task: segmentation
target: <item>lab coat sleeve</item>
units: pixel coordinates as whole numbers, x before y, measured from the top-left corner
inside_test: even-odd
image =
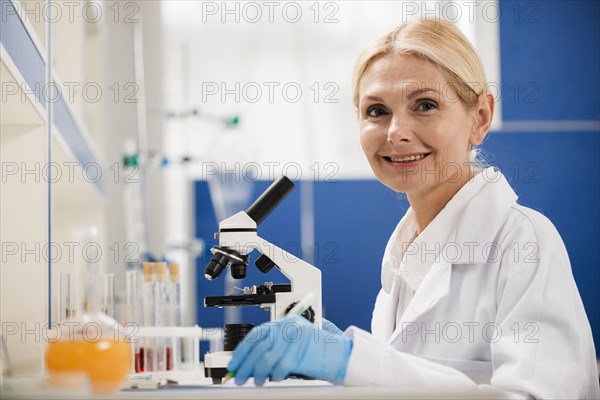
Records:
[[[504,247],[513,245],[512,250],[503,253],[497,292],[497,317],[499,340],[491,340],[492,359],[494,372],[490,382],[493,386],[527,393],[536,398],[562,398],[595,399],[600,398],[594,345],[590,326],[572,274],[568,255],[563,242],[552,223],[542,215],[532,210],[522,210],[528,223],[518,224],[510,240],[504,240]]]
[[[444,385],[459,385],[467,388],[473,386],[473,382],[465,375],[457,370],[397,350],[385,342],[376,338],[369,333],[351,325],[343,334],[353,341],[352,350],[346,373],[345,384],[353,386],[405,386],[409,387],[420,386],[425,387],[434,382]]]
[[[356,327],[352,326],[343,333],[353,341],[353,345],[344,383],[348,386],[396,386],[405,388],[407,392],[416,392],[425,390],[430,394],[437,392],[451,391],[456,393],[469,392],[475,396],[478,391],[482,393],[482,397],[515,398],[527,398],[518,393],[505,392],[487,385],[478,385],[463,373],[457,370],[414,355],[397,350],[387,343]]]

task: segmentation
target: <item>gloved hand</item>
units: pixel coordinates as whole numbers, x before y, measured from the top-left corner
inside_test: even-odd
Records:
[[[337,327],[334,323],[324,318],[322,318],[322,328],[326,331],[336,336],[343,335],[343,331]]]
[[[242,386],[250,377],[254,377],[255,383],[261,387],[269,376],[274,381],[284,380],[289,374],[299,374],[336,383],[342,383],[345,377],[352,346],[351,340],[341,335],[333,335],[329,332],[319,328],[303,317],[295,315],[286,317],[280,320],[266,323],[253,328],[236,348],[232,359],[227,367],[229,371],[235,371],[235,383]]]

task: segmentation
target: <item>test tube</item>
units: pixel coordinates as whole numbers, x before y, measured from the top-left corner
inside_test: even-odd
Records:
[[[115,273],[106,273],[103,277],[103,312],[109,316],[114,319],[115,317]]]
[[[63,290],[64,292],[63,283],[63,273],[59,271],[58,276],[58,290],[57,297],[58,301],[57,302],[57,319],[58,323],[60,323],[64,321],[65,300]]]
[[[156,289],[155,272],[155,264],[150,262],[145,262],[143,265],[143,273],[144,277],[143,288],[143,325],[146,327],[151,327],[156,326],[155,300],[156,294],[155,287]],[[154,338],[150,337],[145,337],[143,343],[144,343],[140,351],[140,355],[143,359],[143,363],[142,367],[145,372],[152,371],[156,371],[156,359],[154,356],[154,348],[155,350]]]
[[[181,326],[181,305],[180,282],[180,277],[179,264],[171,263],[169,266],[169,275],[170,279],[169,290],[169,322],[170,326]],[[178,370],[180,367],[180,347],[181,338],[174,337],[171,344],[171,352],[167,354],[168,358],[168,369],[173,369]]]
[[[71,279],[71,273],[63,272],[59,272],[58,304],[58,314],[57,319],[59,323],[63,323],[74,316],[74,295],[73,290],[74,290]]]
[[[138,275],[138,271],[134,270],[131,270],[126,272],[127,298],[127,325],[134,324],[134,327],[140,325],[139,310],[139,296]],[[134,353],[134,361],[133,372],[143,372],[143,360],[140,353],[140,343],[137,339],[132,342]]]
[[[155,326],[166,327],[168,307],[167,296],[167,279],[166,281],[167,267],[166,262],[156,262],[155,267],[156,282],[155,289],[155,304],[154,308],[155,314]],[[166,353],[167,349],[165,337],[157,337],[155,340],[155,348],[156,370],[159,371],[163,371],[167,370],[167,357]]]

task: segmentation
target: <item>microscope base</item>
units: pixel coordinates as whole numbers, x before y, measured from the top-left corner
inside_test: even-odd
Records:
[[[233,352],[229,351],[222,351],[220,352],[206,353],[204,360],[205,377],[212,378],[213,384],[221,384],[223,379],[228,371],[227,366],[232,357]]]
[[[222,384],[222,381],[228,372],[226,368],[206,368],[205,366],[205,377],[209,377],[212,378],[212,383],[217,385]]]

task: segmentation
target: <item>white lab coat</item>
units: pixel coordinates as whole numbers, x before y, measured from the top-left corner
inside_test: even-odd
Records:
[[[400,246],[398,232],[410,222],[410,208],[390,239],[382,262],[382,288],[377,297],[372,320],[372,334],[355,327],[348,328],[344,334],[352,339],[353,345],[344,384],[349,385],[401,386],[409,390],[440,389],[497,391],[524,397],[545,398],[598,399],[600,395],[594,345],[590,326],[574,280],[565,246],[552,223],[540,213],[516,203],[517,196],[501,173],[489,167],[466,184],[431,223],[430,240],[441,241],[440,251],[427,266],[420,264],[432,254],[410,250],[410,255],[398,260],[393,251]],[[403,305],[398,292],[408,282],[418,286],[408,305]],[[423,267],[422,276],[405,274]],[[429,253],[436,245],[429,243]],[[398,314],[399,307],[407,308]]]

